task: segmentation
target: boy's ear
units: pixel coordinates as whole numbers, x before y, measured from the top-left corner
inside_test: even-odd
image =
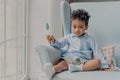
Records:
[[[88,26],[86,26],[86,31],[88,28]]]

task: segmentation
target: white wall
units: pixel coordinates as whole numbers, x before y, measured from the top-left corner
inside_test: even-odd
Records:
[[[35,48],[37,45],[44,44],[44,45],[48,44],[46,38],[46,34],[47,32],[45,28],[45,24],[47,21],[50,25],[50,29],[52,25],[53,27],[54,25],[52,33],[57,35],[53,35],[57,38],[59,38],[61,35],[61,29],[62,31],[61,27],[60,12],[58,8],[60,7],[56,4],[59,4],[58,2],[60,2],[59,0],[58,1],[57,3],[53,3],[59,7],[54,6],[56,7],[53,6],[50,7],[51,3],[50,5],[51,2],[49,1],[57,1],[57,0],[30,0],[29,5],[29,53],[28,51],[29,59],[29,64],[28,66],[29,70],[28,74],[29,72],[29,79],[32,80],[38,80],[40,72],[40,63],[39,58],[35,50]],[[54,8],[55,13],[54,11],[54,13],[51,11],[51,7],[55,7]],[[48,16],[55,16],[55,17],[51,19],[52,18]],[[55,31],[57,32],[54,32]]]

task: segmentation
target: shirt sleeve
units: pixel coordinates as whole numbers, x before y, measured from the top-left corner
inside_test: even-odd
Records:
[[[60,38],[60,39],[55,41],[55,43],[50,43],[51,46],[59,48],[63,48],[68,42],[67,37],[62,37],[64,38]]]
[[[93,51],[93,56],[96,58],[100,59],[101,63],[101,68],[108,68],[109,66],[108,67],[108,62],[105,60],[103,55],[100,50],[99,50],[96,42],[95,39],[91,39],[90,42],[91,47]]]

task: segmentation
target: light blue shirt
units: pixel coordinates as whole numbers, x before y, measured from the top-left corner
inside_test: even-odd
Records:
[[[54,44],[50,43],[51,46],[56,47],[60,49],[63,49],[64,50],[64,54],[63,52],[62,56],[69,56],[73,58],[73,59],[80,58],[87,60],[89,60],[93,59],[93,55],[95,58],[99,58],[101,61],[101,67],[104,68],[108,68],[108,64],[106,60],[104,58],[101,52],[99,51],[101,50],[98,50],[96,42],[94,38],[90,36],[86,33],[84,34],[83,35],[79,37],[74,34],[70,34],[58,40],[56,40]]]

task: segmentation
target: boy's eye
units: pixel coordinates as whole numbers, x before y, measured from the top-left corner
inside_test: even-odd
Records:
[[[73,26],[73,28],[76,28],[76,26]]]
[[[86,27],[83,25],[81,26],[78,27],[81,28]]]
[[[73,28],[83,28],[85,26],[83,25],[80,26],[76,27],[78,26],[73,26]]]
[[[83,28],[83,26],[78,27],[81,28]]]
[[[78,26],[79,29],[84,27],[82,26]]]

